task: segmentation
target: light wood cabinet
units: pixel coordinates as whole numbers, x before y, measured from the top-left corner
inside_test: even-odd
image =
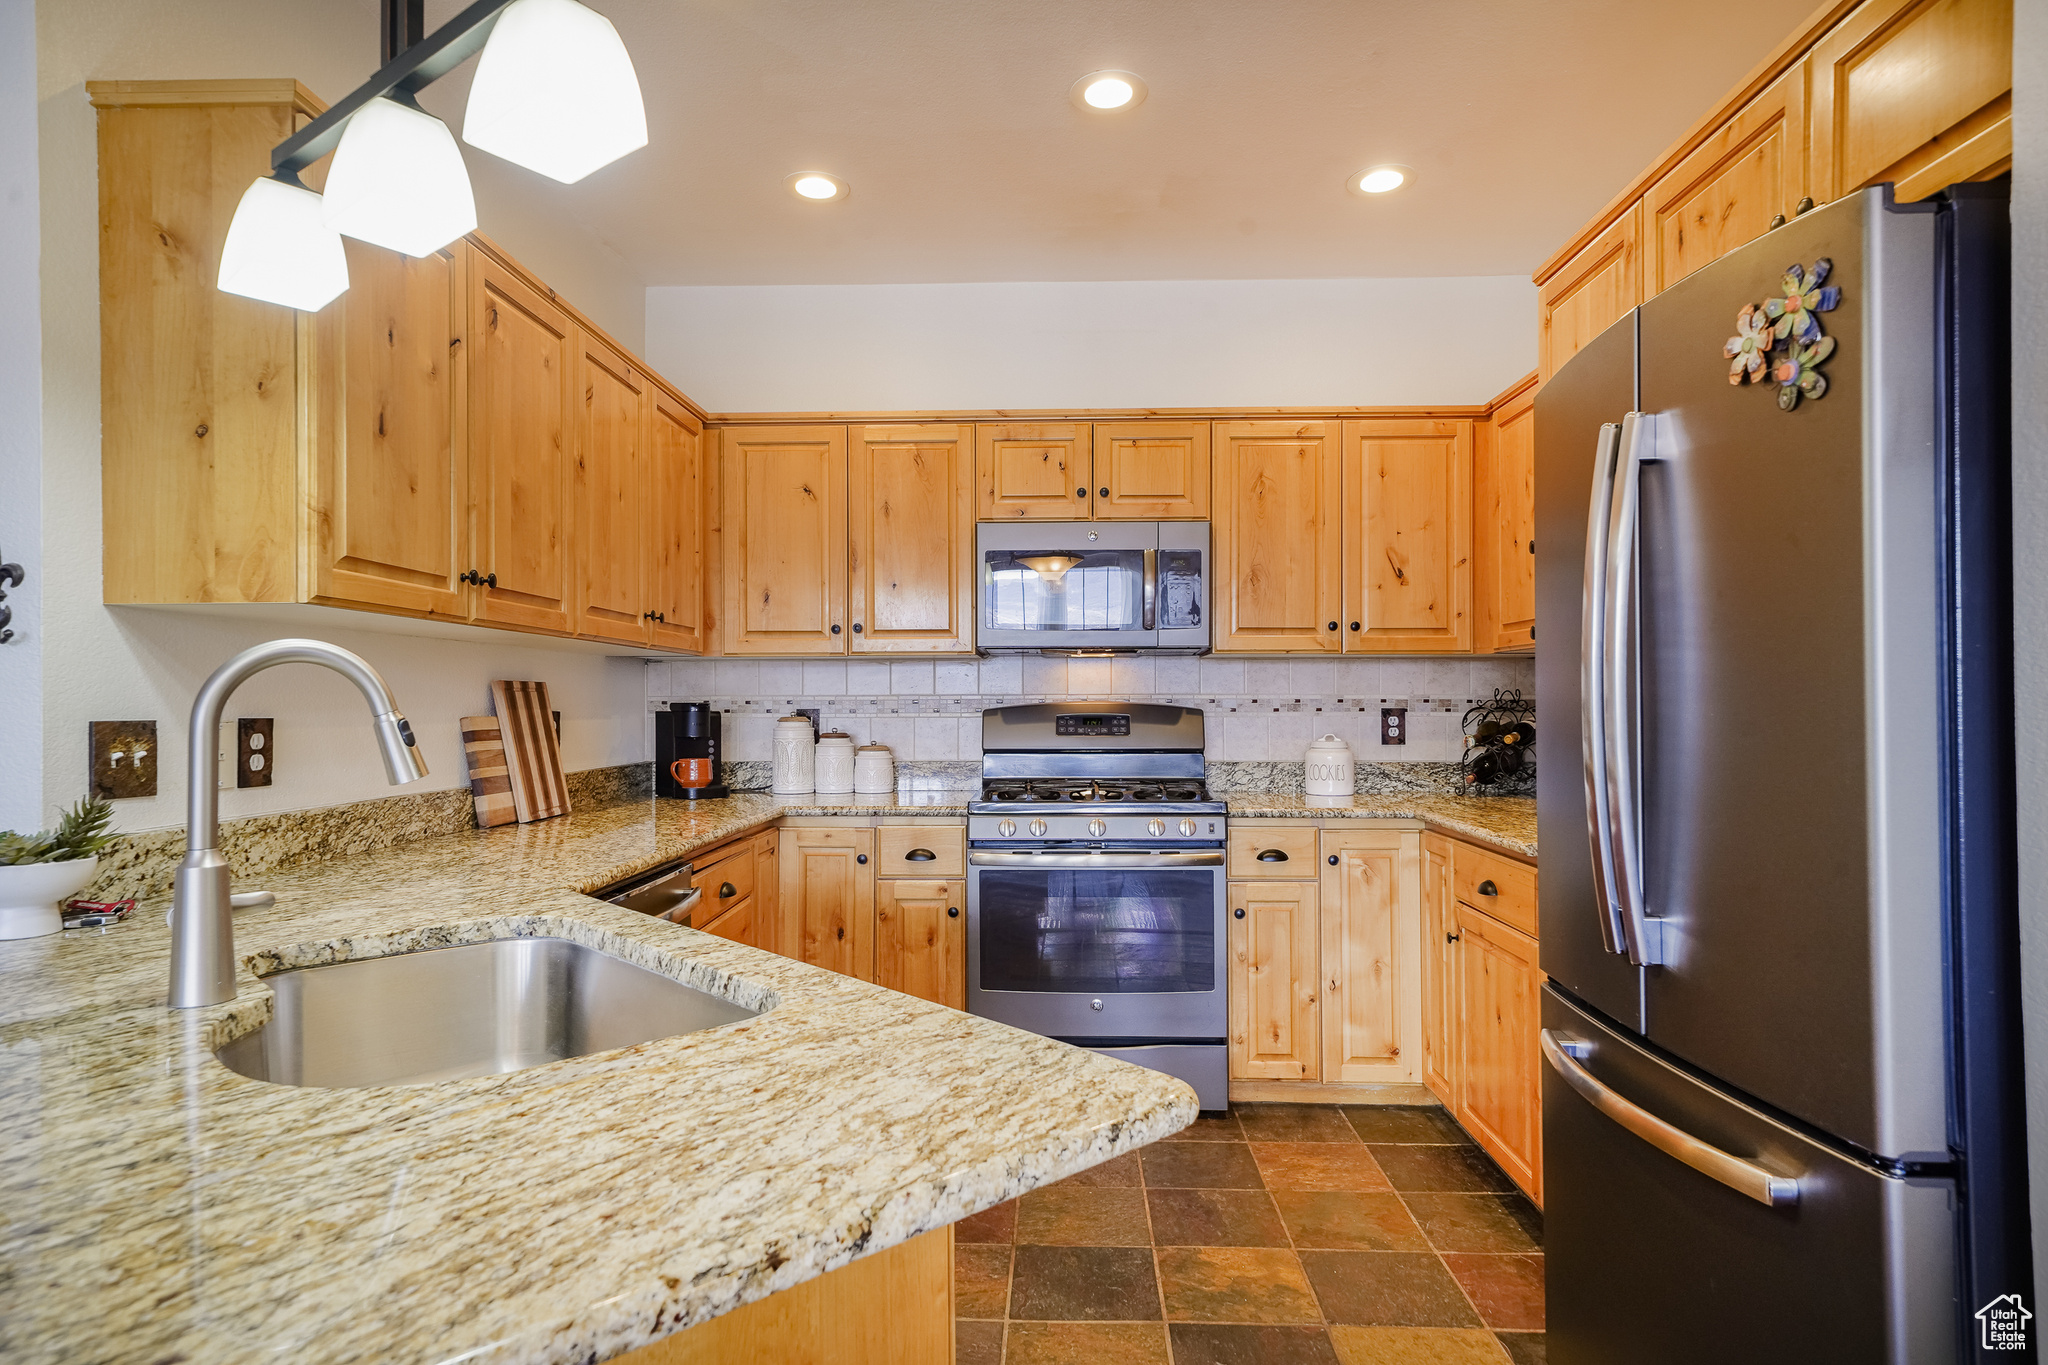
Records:
[[[1231,916],[1228,927],[1230,1076],[1234,1079],[1314,1080],[1319,1078],[1317,882],[1274,880],[1232,882],[1228,888]],[[1312,875],[1313,863],[1298,865],[1302,875]]]
[[[1534,491],[1534,396],[1537,377],[1532,373],[1495,402],[1489,419],[1476,428],[1473,510],[1474,652],[1527,651],[1533,649],[1535,624]]]
[[[1279,652],[1336,652],[1340,651],[1341,563],[1339,423],[1250,421],[1214,423],[1215,490],[1212,529],[1216,579],[1211,593],[1214,645],[1218,651]]]
[[[1541,282],[1539,289],[1539,374],[1546,381],[1594,337],[1642,301],[1641,258],[1641,202],[1634,203],[1555,274]]]
[[[1696,270],[1764,234],[1776,215],[1791,219],[1808,192],[1806,146],[1806,70],[1803,63],[1786,72],[1649,189],[1642,204],[1645,233],[1643,297],[1653,296]]]
[[[647,552],[648,596],[652,613],[650,643],[678,651],[703,652],[708,644],[704,597],[704,517],[707,485],[702,425],[686,404],[664,385],[652,383],[647,413],[648,491],[652,499]]]
[[[1086,520],[1090,514],[1090,433],[1087,423],[1053,423],[1045,424],[979,424],[975,429],[977,456],[977,517],[982,520],[1036,519],[1049,520]]]
[[[847,505],[849,517],[847,578],[852,652],[965,652],[971,649],[974,577],[973,476],[973,429],[967,425],[928,425],[858,427],[851,445]]]
[[[1354,420],[1342,424],[1343,649],[1347,652],[1469,652],[1472,646],[1471,549],[1473,425],[1470,421]]]
[[[1536,940],[1460,902],[1456,907],[1458,963],[1456,973],[1457,1010],[1462,1036],[1456,1112],[1461,1124],[1531,1197],[1541,1202],[1541,1112],[1538,1038],[1541,977]]]
[[[1325,863],[1320,870],[1321,1079],[1326,1082],[1400,1082],[1417,1080],[1420,1015],[1413,965],[1418,961],[1419,922],[1411,907],[1419,905],[1419,834],[1411,831],[1324,831],[1319,842]]]
[[[1431,832],[1421,837],[1421,962],[1423,1083],[1455,1114],[1458,1102],[1457,1083],[1461,1070],[1455,1048],[1463,1030],[1457,1024],[1456,965],[1456,902],[1452,885],[1453,842]]]
[[[847,430],[840,426],[726,428],[721,437],[726,651],[738,654],[843,654],[847,652]]]
[[[865,980],[874,980],[874,881],[871,871],[874,832],[871,828],[787,826],[780,832],[780,911],[785,951],[802,961]]]
[[[1209,423],[1150,420],[1119,423],[1094,423],[1092,430],[1092,516],[1099,520],[1129,519],[1142,520],[1205,519],[1210,515],[1212,477]]]
[[[1875,183],[1893,181],[1900,202],[1918,200],[1952,183],[1989,178],[2011,168],[2012,0],[1866,0],[1815,44],[1808,59],[1811,91],[1810,151],[1814,197],[1823,203]]]
[[[757,930],[753,945],[779,953],[786,953],[780,909],[780,832],[772,829],[754,837],[754,850],[756,865],[754,905]]]
[[[649,384],[624,357],[595,337],[578,334],[578,420],[573,479],[577,554],[576,633],[626,643],[646,643],[651,623],[647,566],[653,467],[646,453]]]
[[[962,1011],[966,1006],[966,883],[962,879],[878,879],[874,886],[874,979],[877,984]]]

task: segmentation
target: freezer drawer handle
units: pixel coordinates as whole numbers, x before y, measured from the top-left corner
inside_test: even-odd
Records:
[[[1585,1042],[1560,1038],[1553,1029],[1541,1030],[1542,1054],[1558,1075],[1599,1111],[1653,1147],[1734,1190],[1770,1207],[1787,1207],[1799,1202],[1799,1180],[1778,1176],[1699,1139],[1648,1112],[1599,1081],[1574,1058],[1590,1050]]]

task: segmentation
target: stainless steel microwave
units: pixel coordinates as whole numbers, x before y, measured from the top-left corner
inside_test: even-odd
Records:
[[[1197,654],[1210,649],[1210,527],[1208,522],[986,522],[977,524],[977,649],[984,653],[1021,652],[1087,653],[1137,651]]]

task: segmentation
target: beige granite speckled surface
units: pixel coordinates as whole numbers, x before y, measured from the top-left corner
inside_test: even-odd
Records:
[[[567,936],[736,1000],[771,1008],[744,1023],[500,1076],[431,1086],[322,1090],[263,1085],[226,1071],[208,1049],[265,1018],[270,996],[245,969],[235,1003],[177,1014],[163,1008],[169,936],[157,901],[120,926],[0,946],[0,1358],[12,1361],[593,1361],[607,1358],[1173,1132],[1194,1118],[1194,1094],[1170,1078],[591,900],[576,893],[790,813],[954,813],[957,804],[792,806],[765,796],[739,796],[703,809],[644,802],[442,838],[262,876],[277,906],[236,916],[237,952],[272,965],[313,963],[514,934]]]
[[[1446,834],[1524,858],[1537,858],[1536,803],[1534,797],[1491,797],[1469,798],[1418,792],[1363,794],[1347,798],[1315,798],[1296,793],[1227,793],[1228,816],[1232,819],[1284,818],[1301,819],[1416,819]]]

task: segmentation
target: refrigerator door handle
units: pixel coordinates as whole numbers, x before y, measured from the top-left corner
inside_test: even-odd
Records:
[[[1599,429],[1590,497],[1582,594],[1581,674],[1580,681],[1583,768],[1595,895],[1602,945],[1609,954],[1625,951],[1616,920],[1619,908],[1607,805],[1605,667],[1608,543],[1614,475],[1620,426],[1610,422]]]
[[[1601,663],[1605,683],[1601,686],[1607,794],[1605,802],[1613,882],[1618,897],[1619,925],[1627,958],[1636,967],[1663,963],[1662,923],[1647,915],[1644,902],[1636,776],[1636,569],[1639,515],[1639,478],[1648,434],[1648,414],[1631,412],[1621,424],[1607,543],[1605,634]]]
[[[1554,1029],[1542,1029],[1540,1039],[1545,1059],[1561,1078],[1602,1114],[1655,1148],[1737,1192],[1769,1207],[1789,1207],[1799,1202],[1800,1186],[1797,1178],[1777,1176],[1759,1166],[1709,1144],[1645,1110],[1598,1080],[1575,1059],[1592,1051],[1588,1043],[1561,1037]]]

